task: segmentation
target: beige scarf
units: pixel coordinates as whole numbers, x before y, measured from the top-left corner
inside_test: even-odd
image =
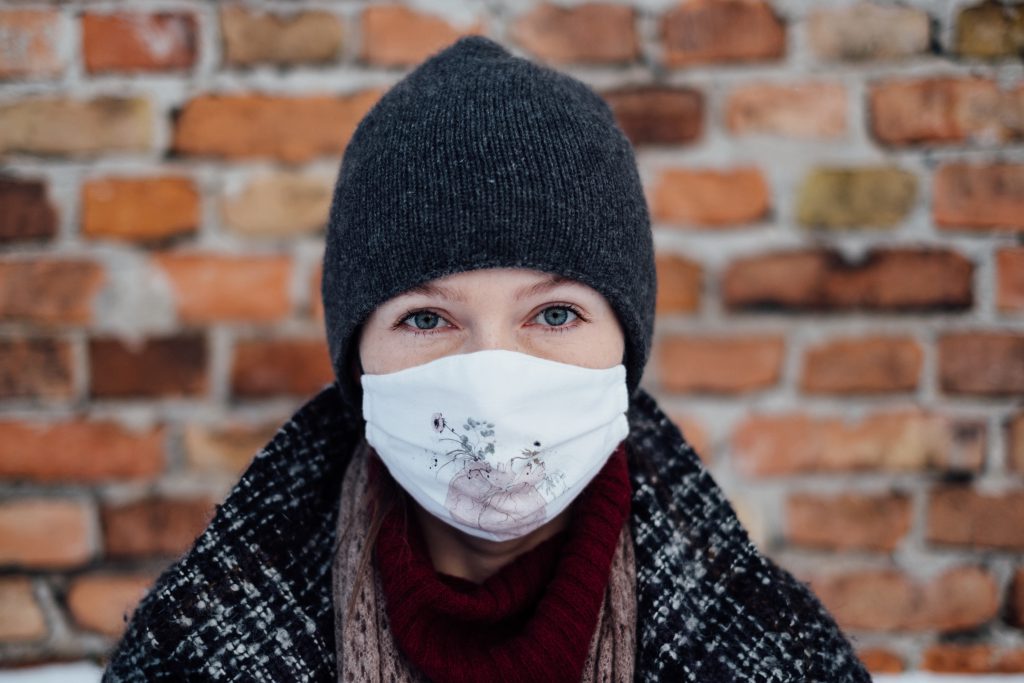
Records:
[[[339,683],[422,682],[428,680],[410,665],[398,649],[390,632],[379,578],[371,563],[363,576],[357,577],[360,559],[371,519],[362,501],[368,482],[368,445],[364,439],[355,450],[342,482],[335,554],[332,566],[333,606]],[[628,521],[623,527],[612,562],[609,580],[581,680],[585,683],[630,683],[634,669],[636,608],[635,597],[635,569],[632,540]],[[349,602],[358,583],[358,592],[348,613]]]

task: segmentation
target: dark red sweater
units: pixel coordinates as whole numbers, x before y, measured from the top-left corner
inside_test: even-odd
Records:
[[[383,521],[375,549],[390,625],[396,644],[411,664],[437,683],[521,681],[579,681],[598,619],[619,534],[629,514],[631,493],[624,440],[597,475],[571,506],[569,527],[515,559],[481,584],[435,571],[418,523],[396,506]]]

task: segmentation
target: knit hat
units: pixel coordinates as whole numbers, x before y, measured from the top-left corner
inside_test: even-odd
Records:
[[[564,73],[514,55],[490,38],[471,34],[438,51],[392,86],[360,121],[344,152],[329,211],[321,286],[330,359],[342,398],[360,413],[362,389],[351,376],[351,360],[358,351],[356,330],[378,305],[420,283],[458,272],[491,267],[525,267],[573,278],[601,292],[616,313],[625,336],[626,383],[631,397],[637,387],[649,354],[653,330],[656,283],[650,219],[632,148],[604,100],[586,84]]]

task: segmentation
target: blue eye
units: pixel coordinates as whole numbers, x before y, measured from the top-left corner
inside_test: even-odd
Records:
[[[417,329],[434,329],[438,324],[440,320],[440,316],[429,311],[419,311],[407,317],[414,320],[414,323]]]
[[[561,326],[572,320],[568,317],[571,315],[575,316],[577,314],[568,307],[560,306],[554,306],[546,309],[541,313],[546,323],[552,326]]]

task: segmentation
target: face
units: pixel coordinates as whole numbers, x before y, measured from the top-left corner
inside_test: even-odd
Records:
[[[560,362],[596,369],[608,368],[623,362],[624,336],[615,313],[603,295],[587,285],[537,270],[517,268],[489,268],[462,272],[438,278],[395,297],[377,307],[361,328],[358,345],[363,371],[370,374],[386,374],[425,363],[444,356],[487,349],[513,350]]]

